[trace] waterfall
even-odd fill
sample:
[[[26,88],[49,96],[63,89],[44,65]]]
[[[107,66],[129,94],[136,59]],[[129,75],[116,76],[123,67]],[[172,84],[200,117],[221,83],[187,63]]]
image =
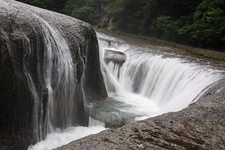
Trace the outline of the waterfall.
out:
[[[74,99],[77,84],[75,75],[76,67],[73,62],[71,55],[70,50],[66,41],[59,32],[42,19],[40,19],[41,23],[41,29],[43,32],[44,38],[44,42],[46,46],[46,49],[44,61],[45,66],[44,67],[44,73],[45,85],[48,90],[48,128],[49,132],[53,131],[57,128],[65,129],[72,126],[75,117],[74,116],[76,109],[76,104]]]
[[[22,42],[22,49],[19,49],[22,57],[22,61],[19,65],[21,64],[23,72],[26,76],[29,88],[34,98],[33,112],[32,121],[34,130],[33,131],[33,137],[39,141],[44,139],[47,133],[51,133],[59,129],[63,130],[73,126],[82,125],[79,121],[79,118],[88,124],[88,116],[85,114],[78,114],[78,111],[82,109],[83,103],[83,93],[81,81],[78,81],[77,74],[83,72],[84,67],[77,68],[78,65],[85,64],[79,47],[76,51],[76,57],[72,57],[71,51],[72,51],[65,37],[62,33],[59,28],[57,28],[39,14],[39,10],[35,8],[32,11],[28,6],[24,6],[28,8],[26,11],[30,16],[27,29],[30,25],[34,33],[31,33],[33,37],[28,37],[26,29],[22,23],[18,25],[12,25],[12,31],[15,30],[14,33]],[[15,42],[11,42],[7,33],[2,30],[12,62],[17,72],[20,71],[16,61],[17,57],[12,47]],[[9,15],[6,10],[3,14],[14,16],[15,11],[13,8]],[[13,18],[19,22],[17,17]],[[22,13],[18,11],[16,15]],[[8,3],[4,4],[8,7]]]
[[[185,108],[197,98],[204,94],[215,82],[223,78],[223,71],[216,70],[211,68],[210,65],[203,65],[199,63],[199,59],[182,57],[178,55],[168,53],[157,50],[129,45],[120,39],[114,38],[97,32],[99,44],[101,66],[105,82],[109,95],[109,97],[103,100],[95,99],[88,102],[87,104],[91,112],[91,117],[92,117],[103,122],[110,127],[116,126],[120,126],[133,121],[155,116],[172,111],[178,111]],[[57,130],[48,135],[46,139],[29,148],[30,150],[41,149],[51,149],[87,135],[99,132],[105,129],[100,122],[97,121],[97,124],[91,125],[88,127],[71,127],[65,130]],[[119,63],[113,60],[104,63],[105,53],[108,50],[114,51],[119,54],[123,53],[127,55],[125,63]],[[50,83],[48,84],[48,89],[53,89]],[[48,62],[49,67],[54,65],[49,65],[54,62]],[[51,72],[48,72],[51,78]]]
[[[94,126],[92,129],[88,128],[88,132],[83,134],[95,133],[105,129],[102,124],[104,124],[89,117],[89,111],[87,108],[86,101],[89,97],[102,98],[108,97],[100,67],[98,45],[95,31],[91,25],[75,18],[58,13],[46,10],[18,2],[14,0],[2,0],[0,7],[0,84],[1,113],[0,117],[2,121],[1,126],[1,134],[0,139],[7,141],[6,144],[0,144],[1,149],[22,149],[26,148],[30,145],[29,149],[33,149],[33,144],[49,138],[53,134],[65,132],[71,132],[79,134],[77,130],[86,130],[88,125]],[[76,138],[80,138],[84,135],[76,135]],[[54,143],[58,146],[59,142]],[[95,123],[93,122],[97,122],[97,128]]]
[[[198,63],[199,59],[188,58],[152,49],[123,44],[118,45],[118,43],[125,43],[119,39],[113,39],[108,36],[98,32],[100,47],[101,53],[103,58],[106,50],[112,50],[122,52],[128,56],[126,61],[122,65],[117,63],[113,60],[106,64],[102,62],[107,88],[110,96],[119,98],[123,96],[122,101],[135,107],[137,115],[137,119],[142,119],[159,115],[164,113],[182,110],[183,109],[193,102],[194,99],[200,95],[204,94],[204,91],[217,81],[223,77],[222,72],[211,68],[209,66]]]
[[[2,122],[0,125],[1,129],[1,133],[0,140],[4,142],[0,145],[0,149],[22,149],[26,148],[31,144],[38,143],[29,147],[28,149],[51,149],[87,135],[96,133],[108,128],[120,127],[126,124],[137,120],[160,115],[164,113],[182,110],[198,100],[199,97],[207,96],[207,93],[211,87],[214,93],[222,89],[213,89],[221,79],[224,79],[224,70],[215,65],[211,65],[209,61],[204,59],[164,52],[160,50],[131,45],[120,39],[105,35],[101,33],[97,33],[97,40],[95,32],[91,25],[74,18],[61,14],[28,5],[12,0],[2,0],[0,7],[0,97],[1,114],[0,118]],[[100,49],[98,50],[97,41]]]

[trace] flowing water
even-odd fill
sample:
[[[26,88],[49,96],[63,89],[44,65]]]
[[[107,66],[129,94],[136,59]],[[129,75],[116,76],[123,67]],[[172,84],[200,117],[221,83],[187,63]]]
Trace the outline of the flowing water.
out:
[[[58,129],[48,134],[45,140],[39,142],[34,145],[29,146],[28,149],[29,150],[50,150],[66,144],[72,141],[82,138],[91,134],[95,134],[100,132],[101,131],[105,130],[104,124],[96,120],[94,120],[90,118],[90,122],[89,127],[84,127],[80,126],[76,127],[70,127],[64,130],[62,130]]]
[[[99,32],[98,37],[100,37],[99,44],[103,62],[104,52],[106,50],[111,50],[123,52],[127,55],[127,59],[123,65],[114,62],[113,60],[106,65],[103,65],[107,88],[110,96],[115,98],[119,101],[122,101],[126,104],[130,105],[133,109],[123,110],[131,113],[136,113],[136,120],[142,119],[159,115],[163,113],[182,110],[203,94],[211,85],[222,78],[223,78],[222,71],[212,69],[211,65],[207,62],[198,58],[184,57],[184,56],[163,52],[159,50],[129,45],[119,39],[112,38]]]
[[[12,24],[10,24],[17,35],[22,38],[23,48],[22,52],[23,60],[23,70],[34,98],[34,109],[32,121],[34,130],[32,134],[39,141],[37,144],[29,146],[29,150],[45,150],[52,149],[69,142],[91,134],[97,133],[109,127],[118,127],[128,123],[169,112],[182,110],[190,104],[193,103],[218,81],[224,77],[224,71],[214,67],[210,62],[203,59],[169,53],[160,50],[137,46],[128,44],[123,40],[100,33],[97,33],[98,38],[101,67],[107,91],[109,96],[104,99],[95,99],[85,98],[85,103],[90,110],[89,127],[74,126],[78,125],[78,118],[84,120],[82,114],[77,114],[78,102],[85,97],[78,73],[79,68],[78,63],[84,64],[84,57],[80,49],[76,49],[76,58],[73,58],[65,36],[59,28],[53,25],[50,18],[54,18],[56,22],[61,20],[52,13],[46,12],[37,8],[26,5],[15,4],[14,0],[4,0],[1,4],[1,13],[6,15],[10,18],[5,22],[13,23],[13,20],[19,21],[18,28]],[[32,40],[25,34],[26,30],[17,18],[17,15],[22,17],[25,22],[33,27],[34,35],[40,35],[42,40],[37,42],[36,49],[33,49]],[[14,53],[7,32],[2,32],[5,38],[10,57],[14,59]],[[75,25],[74,20],[66,19],[68,26]],[[16,64],[16,59],[11,62]],[[63,21],[65,16],[61,16]],[[75,40],[75,45],[79,43]],[[48,136],[43,140],[46,134]]]
[[[48,128],[49,132],[53,132],[57,127],[59,128],[65,129],[71,126],[73,121],[73,115],[75,107],[74,101],[76,85],[76,77],[74,76],[76,67],[73,63],[72,57],[70,53],[70,50],[67,43],[60,33],[45,21],[39,18],[41,20],[40,27],[43,32],[43,35],[45,35],[44,40],[46,47],[46,55],[44,59],[45,63],[44,74],[45,84],[48,90],[48,108]]]
[[[103,100],[89,100],[88,106],[91,111],[91,117],[103,121],[101,122],[90,118],[90,123],[89,127],[71,127],[64,130],[57,129],[48,134],[46,139],[29,148],[30,150],[39,149],[51,149],[88,135],[99,132],[105,129],[104,125],[109,124],[108,126],[121,125],[134,121],[159,115],[164,113],[181,110],[202,96],[207,89],[217,81],[223,78],[223,71],[218,70],[211,67],[210,63],[200,59],[190,57],[186,57],[174,54],[164,52],[159,50],[129,45],[123,40],[108,36],[98,32],[101,65],[103,74],[109,97]],[[58,78],[61,78],[62,74],[67,77],[60,85],[58,91],[70,90],[76,87],[76,85],[71,85],[67,79],[74,80],[71,74],[73,71],[72,62],[68,61],[64,62],[65,56],[67,59],[70,54],[60,52],[57,58],[58,65],[62,65],[57,70]],[[126,55],[126,61],[123,63],[117,63],[114,61],[104,62],[104,55],[107,50],[122,52]],[[46,71],[46,83],[50,92],[50,97],[54,95],[54,91],[48,78],[51,74],[51,71]],[[64,98],[69,100],[74,96],[72,90],[70,95],[64,95],[58,99]],[[54,115],[51,111],[57,107],[50,108],[49,117],[52,118],[50,123],[55,120]],[[71,112],[68,114],[62,114],[64,119],[68,118],[72,115]],[[65,45],[57,45],[58,48],[63,47],[67,51],[66,42]],[[67,121],[62,126],[69,127],[71,123]],[[58,35],[51,30],[51,36],[57,36],[62,41]],[[49,61],[46,67],[51,67],[53,62]],[[50,48],[48,52],[55,53]],[[48,29],[45,34],[50,34]],[[61,68],[65,68],[65,70],[60,70]],[[51,105],[55,105],[53,101]],[[47,55],[47,57],[53,57],[48,55]],[[50,43],[48,40],[46,43]]]

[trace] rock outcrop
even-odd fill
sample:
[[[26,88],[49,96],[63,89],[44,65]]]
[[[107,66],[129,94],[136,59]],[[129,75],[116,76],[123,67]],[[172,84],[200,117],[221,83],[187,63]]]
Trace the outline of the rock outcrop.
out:
[[[77,19],[57,13],[31,6],[12,0],[2,0],[0,6],[0,96],[0,149],[27,149],[28,146],[44,138],[49,131],[48,124],[49,117],[50,107],[49,100],[52,95],[56,99],[55,110],[52,114],[60,112],[62,101],[62,97],[68,98],[70,94],[65,92],[60,95],[57,91],[63,91],[63,82],[57,83],[56,79],[61,81],[67,72],[63,71],[61,77],[56,73],[60,71],[57,67],[57,65],[73,67],[74,72],[68,72],[74,75],[74,83],[76,83],[76,88],[71,90],[74,96],[74,101],[71,107],[75,108],[72,117],[71,125],[88,125],[88,115],[84,103],[84,95],[90,97],[106,97],[107,94],[100,68],[99,56],[97,39],[94,29],[88,24]],[[65,64],[53,53],[52,55],[48,54],[54,51],[61,53],[64,51],[59,52],[60,46],[62,50],[68,46],[72,59],[73,64]],[[55,123],[55,127],[63,128],[68,126],[55,121],[57,119],[63,119],[53,116],[51,121]],[[67,46],[61,45],[57,42],[61,40],[68,44]],[[51,74],[51,81],[49,85],[46,77]],[[51,71],[46,70],[48,66],[52,67]],[[65,70],[68,68],[62,68]]]
[[[224,119],[225,111],[225,81],[219,81],[216,85],[196,102],[192,104],[188,107],[178,112],[173,112],[165,114],[160,116],[129,124],[117,129],[109,129],[102,132],[98,134],[89,136],[72,142],[64,146],[54,149],[57,150],[63,150],[86,149],[91,150],[98,149],[98,150],[115,149],[178,149],[176,150],[186,149],[190,150],[195,149],[225,149],[225,123]]]
[[[112,61],[114,63],[120,65],[118,66],[122,66],[125,61],[126,61],[127,57],[127,55],[125,53],[111,49],[105,49],[104,58],[105,63],[107,64]]]

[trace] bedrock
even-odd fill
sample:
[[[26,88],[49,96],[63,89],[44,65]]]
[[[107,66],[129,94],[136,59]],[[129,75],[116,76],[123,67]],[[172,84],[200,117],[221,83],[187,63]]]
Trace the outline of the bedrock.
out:
[[[178,112],[173,112],[164,114],[160,116],[129,124],[117,129],[110,129],[103,131],[98,134],[89,136],[72,142],[64,146],[60,147],[54,150],[61,150],[86,149],[90,150],[99,149],[99,150],[112,149],[175,149],[179,150],[184,149],[225,149],[225,122],[224,118],[225,112],[225,81],[221,80],[206,93],[196,102],[192,104],[188,107]]]

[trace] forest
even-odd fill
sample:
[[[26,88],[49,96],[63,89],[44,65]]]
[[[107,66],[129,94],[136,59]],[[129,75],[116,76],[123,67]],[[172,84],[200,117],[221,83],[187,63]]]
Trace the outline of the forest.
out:
[[[25,3],[51,10],[77,18],[102,28],[113,30],[118,33],[128,33],[144,35],[159,39],[197,47],[208,48],[223,51],[225,51],[225,0],[17,0]]]

